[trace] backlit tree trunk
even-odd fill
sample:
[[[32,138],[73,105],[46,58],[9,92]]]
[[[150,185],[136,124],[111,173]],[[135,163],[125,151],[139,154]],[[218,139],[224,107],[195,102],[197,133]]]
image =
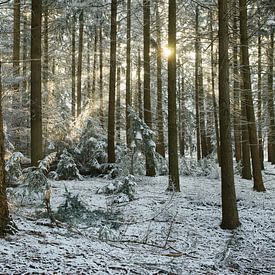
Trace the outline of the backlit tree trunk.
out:
[[[131,0],[127,0],[127,44],[126,63],[126,138],[128,148],[130,145],[130,139],[129,132],[131,121],[130,122],[129,112],[129,108],[132,104],[131,99]]]
[[[178,162],[178,150],[177,127],[177,121],[176,88],[176,0],[169,0],[168,40],[168,46],[171,52],[171,54],[168,59],[168,146],[169,168],[169,183],[168,190],[172,190],[178,192],[180,191],[179,173]]]
[[[163,104],[162,83],[162,59],[161,38],[161,25],[159,13],[158,0],[156,3],[156,20],[157,42],[157,138],[156,151],[165,158],[164,132],[163,117]]]
[[[248,45],[247,22],[247,0],[239,0],[240,18],[240,31],[241,53],[241,68],[242,78],[245,96],[246,104],[246,110],[248,125],[249,136],[250,148],[252,160],[253,173],[254,185],[254,190],[259,191],[265,191],[261,171],[261,164],[259,154],[259,149],[256,126],[254,109],[252,95],[251,86],[250,71],[249,62]]]
[[[150,0],[143,0],[143,24],[144,46],[144,120],[146,124],[147,124],[149,128],[152,128],[151,99],[150,80]],[[154,161],[154,157],[148,152],[147,151],[145,155],[146,159],[146,175],[149,176],[155,176],[156,174]]]
[[[115,98],[116,74],[116,50],[117,28],[117,0],[112,0],[111,5],[111,33],[110,38],[111,36],[110,58],[110,68],[109,91],[109,99],[108,122],[108,162],[111,163],[115,163],[116,158],[115,157],[115,102],[116,96]]]
[[[269,60],[268,68],[268,100],[269,120],[269,140],[270,146],[269,150],[270,158],[272,164],[275,164],[275,121],[274,100],[273,79],[274,75],[273,71],[274,55],[274,34],[272,29],[271,28],[270,40],[268,60]]]
[[[42,11],[41,0],[32,0],[32,8],[31,31],[31,161],[33,166],[38,166],[38,161],[43,158],[42,143],[42,118],[41,85],[41,31]]]
[[[76,49],[76,19],[74,15],[72,19],[73,20],[72,25],[72,50],[71,55],[72,53],[71,60],[72,58],[71,76],[72,85],[71,92],[71,109],[72,117],[74,120],[76,113],[76,55],[75,57]]]
[[[82,62],[83,44],[83,32],[84,26],[83,11],[81,11],[79,17],[79,37],[78,52],[78,56],[77,75],[77,116],[79,116],[82,110]]]
[[[221,169],[222,191],[222,220],[221,227],[224,229],[235,229],[240,225],[239,220],[236,199],[234,180],[232,153],[231,128],[230,121],[230,107],[229,84],[229,70],[228,47],[228,15],[227,0],[218,0],[219,14],[219,103],[220,125],[221,149]]]

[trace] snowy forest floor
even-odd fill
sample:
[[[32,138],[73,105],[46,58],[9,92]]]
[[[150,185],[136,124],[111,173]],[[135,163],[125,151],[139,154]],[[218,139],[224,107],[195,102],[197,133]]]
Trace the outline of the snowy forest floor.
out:
[[[91,212],[102,210],[102,213],[119,213],[115,229],[108,228],[111,222],[95,218],[95,224],[80,223],[71,225],[63,223],[52,228],[49,219],[38,218],[32,206],[17,207],[12,204],[12,215],[19,229],[17,234],[0,240],[0,274],[116,274],[274,274],[275,266],[274,226],[275,184],[275,169],[269,165],[263,174],[267,192],[263,193],[257,193],[252,190],[253,182],[244,180],[236,176],[236,190],[241,227],[233,231],[220,230],[221,214],[220,181],[206,178],[181,177],[181,192],[173,194],[165,191],[167,187],[167,177],[137,177],[136,195],[134,201],[108,206],[108,201],[113,197],[95,193],[98,189],[111,181],[96,178],[86,179],[82,181],[52,181],[52,205],[53,209],[64,200],[64,184],[72,194],[79,194],[79,198]]]

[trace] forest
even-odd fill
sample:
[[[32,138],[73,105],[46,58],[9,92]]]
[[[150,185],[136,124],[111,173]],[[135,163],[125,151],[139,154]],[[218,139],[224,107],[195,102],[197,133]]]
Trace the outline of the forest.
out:
[[[275,266],[274,230],[275,218],[275,118],[274,61],[275,0],[0,0],[0,274],[274,274]]]

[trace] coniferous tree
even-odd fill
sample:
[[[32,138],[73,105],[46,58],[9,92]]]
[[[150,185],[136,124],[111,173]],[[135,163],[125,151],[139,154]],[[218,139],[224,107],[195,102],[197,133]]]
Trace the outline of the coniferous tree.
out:
[[[144,120],[148,127],[152,129],[152,124],[151,101],[151,91],[150,87],[151,83],[150,78],[150,0],[143,0],[143,24],[144,46],[144,84],[143,82],[144,88]],[[156,174],[155,166],[154,161],[154,156],[152,156],[150,152],[145,152],[146,162],[146,176],[155,176]]]
[[[71,58],[72,62],[71,69],[71,83],[72,81],[71,94],[72,92],[71,98],[72,102],[71,103],[72,106],[71,107],[72,118],[74,119],[76,114],[76,54],[75,56],[76,50],[76,20],[75,15],[73,15],[72,20],[72,43]]]
[[[108,162],[111,163],[115,163],[115,101],[116,97],[115,97],[116,75],[116,55],[117,21],[117,0],[112,0],[111,5],[111,32],[110,39],[111,37],[110,58],[110,68],[109,91],[109,99],[108,122]]]
[[[227,0],[218,0],[219,16],[219,107],[220,121],[221,153],[221,169],[222,191],[222,220],[221,227],[224,229],[234,229],[238,227],[240,223],[239,222],[234,182],[233,164],[232,155],[231,127],[230,122],[230,108],[229,85],[229,68],[228,49],[229,45],[228,38],[228,11]]]
[[[6,193],[5,167],[4,156],[5,152],[4,145],[4,133],[3,126],[2,105],[2,77],[1,79],[2,74],[2,70],[1,61],[0,62],[0,100],[1,98],[0,105],[0,238],[5,236],[7,233],[8,225],[10,221],[8,205]]]
[[[178,164],[178,145],[177,136],[177,116],[176,93],[176,0],[169,0],[168,29],[168,46],[171,52],[171,54],[168,59],[168,145],[169,167],[169,183],[168,190],[172,190],[178,192],[180,191],[179,171]]]
[[[126,138],[127,146],[130,146],[130,137],[129,133],[130,125],[129,108],[132,104],[131,99],[131,0],[127,0],[127,44],[126,63]]]
[[[274,99],[273,79],[274,75],[273,73],[274,53],[274,35],[272,27],[271,26],[270,40],[268,53],[268,100],[269,120],[269,133],[268,137],[269,141],[269,152],[270,156],[269,158],[272,164],[275,164],[275,120]]]
[[[79,16],[79,32],[78,51],[78,56],[77,75],[77,116],[79,116],[82,110],[82,67],[82,63],[83,45],[83,39],[84,23],[84,19],[83,12],[81,9]]]
[[[240,20],[240,31],[241,53],[241,73],[243,85],[244,90],[243,91],[245,99],[246,109],[246,113],[248,126],[250,149],[252,161],[254,185],[254,190],[259,191],[265,191],[261,171],[261,164],[259,154],[259,148],[255,118],[251,87],[250,71],[249,60],[248,45],[247,22],[247,0],[239,0]]]
[[[43,159],[42,142],[42,115],[41,80],[41,34],[42,12],[42,0],[32,0],[31,36],[31,161],[33,166],[37,166],[39,160]]]
[[[156,20],[157,42],[157,138],[156,151],[165,158],[164,132],[163,111],[163,101],[162,80],[162,58],[161,37],[161,25],[159,11],[158,0],[156,3]]]

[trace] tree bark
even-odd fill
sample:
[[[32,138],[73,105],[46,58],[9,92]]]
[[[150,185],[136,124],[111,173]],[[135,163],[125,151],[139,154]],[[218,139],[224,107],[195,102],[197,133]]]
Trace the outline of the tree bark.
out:
[[[138,84],[137,82],[138,88],[138,106],[139,118],[142,119],[143,119],[143,106],[142,95],[142,91],[141,74],[141,59],[140,48],[138,51],[138,62],[137,66]]]
[[[117,0],[112,0],[111,5],[111,37],[110,60],[110,68],[109,91],[109,100],[108,123],[108,162],[111,163],[115,163],[116,158],[115,155],[115,97],[116,75],[116,50],[117,28]]]
[[[251,87],[250,70],[249,62],[248,45],[247,22],[247,7],[246,0],[239,0],[240,18],[240,31],[241,53],[241,72],[244,90],[246,102],[246,111],[248,124],[249,138],[250,146],[252,161],[253,173],[254,185],[253,189],[259,192],[265,191],[261,171],[261,164],[259,156],[259,149],[256,126],[254,109],[252,95]]]
[[[5,154],[4,143],[4,133],[3,126],[2,105],[2,82],[1,78],[2,74],[1,61],[0,62],[0,100],[1,98],[0,105],[0,238],[6,236],[7,232],[8,225],[10,221],[8,205],[6,193],[5,168],[4,155]]]
[[[118,66],[117,71],[117,83],[116,88],[117,92],[116,109],[116,140],[117,144],[121,144],[121,70],[120,66]]]
[[[13,131],[12,140],[14,144],[16,149],[19,150],[20,146],[20,121],[18,111],[19,113],[20,108],[21,96],[20,98],[19,79],[18,81],[20,74],[20,61],[19,63],[20,57],[20,17],[21,19],[20,12],[20,0],[15,0],[13,6],[14,13],[13,17],[14,21],[13,30],[13,70],[14,82],[13,87],[12,104],[13,110],[12,129]]]
[[[199,42],[199,9],[197,5],[196,10],[196,31],[195,50],[195,99],[196,119],[196,135],[197,155],[198,162],[201,158],[201,146],[200,127],[200,119],[199,100],[199,63],[200,65],[199,58],[199,53],[200,49]]]
[[[92,96],[91,96],[93,104],[94,104],[95,100],[96,88],[96,79],[97,63],[97,52],[98,36],[98,32],[96,26],[94,29],[95,34],[94,39],[94,59],[93,68],[92,85]]]
[[[176,85],[176,0],[169,0],[168,30],[168,46],[171,52],[170,58],[169,56],[168,61],[168,145],[169,167],[169,183],[168,190],[172,190],[178,192],[180,191],[179,171],[178,164],[178,149],[177,126],[177,122]]]
[[[158,0],[156,3],[156,20],[157,42],[157,138],[156,151],[165,158],[164,132],[163,119],[163,104],[162,83],[162,59],[161,38],[161,25],[159,13]]]
[[[83,11],[81,11],[79,15],[79,36],[78,55],[77,76],[77,115],[78,117],[81,113],[82,109],[82,68],[82,63],[83,45],[83,32],[84,26]]]
[[[76,111],[76,54],[75,56],[76,50],[76,21],[75,14],[72,19],[73,20],[72,25],[72,50],[71,55],[72,53],[71,59],[72,63],[71,74],[72,87],[71,92],[71,108],[72,118],[75,119]]]
[[[222,191],[222,219],[221,228],[226,229],[235,229],[240,225],[239,220],[236,199],[233,168],[232,151],[230,116],[230,107],[229,84],[229,73],[228,44],[228,15],[227,0],[218,0],[219,14],[219,103],[220,125],[221,149],[221,169]]]
[[[233,92],[234,90],[233,99],[233,108],[234,112],[233,115],[234,133],[235,153],[235,157],[237,162],[241,161],[241,137],[240,132],[241,134],[240,123],[240,91],[239,74],[238,53],[238,30],[237,23],[238,19],[237,10],[237,0],[234,0],[233,3],[233,58]]]
[[[41,0],[32,0],[32,7],[31,30],[31,161],[33,166],[38,166],[38,161],[43,158],[42,141],[42,118],[41,85],[41,31],[42,11],[42,7]]]
[[[131,124],[131,123],[129,115],[129,106],[130,108],[132,104],[131,95],[131,0],[127,0],[127,44],[126,63],[126,139],[127,145],[129,148],[131,140],[130,139],[129,131]]]
[[[103,104],[104,106],[103,97],[103,39],[102,28],[102,24],[100,25],[99,36],[99,73],[99,85],[100,103],[100,112],[99,110],[100,116],[101,125],[104,129],[104,117]]]
[[[269,120],[269,131],[270,155],[270,159],[272,164],[275,164],[275,121],[274,100],[273,79],[274,75],[273,71],[274,53],[274,34],[272,29],[271,27],[270,41],[269,50],[268,61],[269,59],[268,70],[268,100]]]
[[[152,122],[151,105],[150,74],[150,0],[143,0],[143,24],[144,46],[144,120],[147,125],[151,130],[152,128]],[[146,175],[149,176],[155,176],[156,174],[153,156],[149,153],[146,153],[145,158],[146,156]]]

